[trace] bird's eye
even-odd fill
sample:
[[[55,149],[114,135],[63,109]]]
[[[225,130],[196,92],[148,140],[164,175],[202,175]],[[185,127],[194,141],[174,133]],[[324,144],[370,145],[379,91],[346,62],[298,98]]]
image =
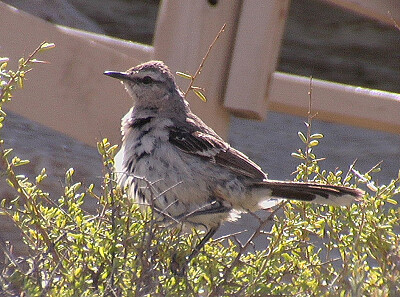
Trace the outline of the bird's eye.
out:
[[[147,84],[149,84],[153,82],[153,79],[149,76],[145,76],[144,78],[143,76],[142,83]]]

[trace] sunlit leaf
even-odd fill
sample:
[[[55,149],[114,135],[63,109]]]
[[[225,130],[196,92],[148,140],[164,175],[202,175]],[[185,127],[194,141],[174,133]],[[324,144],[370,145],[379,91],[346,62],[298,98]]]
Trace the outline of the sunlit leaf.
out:
[[[197,89],[193,89],[193,91],[203,102],[207,102],[207,100],[205,96],[201,91]]]
[[[312,134],[310,137],[313,139],[320,139],[324,137],[324,135],[319,133],[315,133],[317,134]]]
[[[305,136],[302,132],[299,131],[298,134],[299,137],[303,143],[307,143],[307,140]]]
[[[186,79],[192,79],[193,77],[189,74],[183,72],[177,71],[176,73],[177,75],[182,77]]]
[[[41,48],[40,46],[40,51],[45,50],[46,50],[50,49],[55,48],[55,44],[53,43],[49,43],[45,42],[47,43],[42,44]]]
[[[40,64],[51,64],[47,61],[44,61],[36,59],[31,59],[30,62]]]

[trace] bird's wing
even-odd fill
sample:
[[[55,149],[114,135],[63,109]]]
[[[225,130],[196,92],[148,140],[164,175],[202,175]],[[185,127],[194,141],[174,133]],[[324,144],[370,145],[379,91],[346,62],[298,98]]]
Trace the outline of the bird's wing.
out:
[[[207,130],[203,132],[198,130],[191,132],[183,128],[174,127],[170,129],[169,138],[170,143],[174,145],[181,150],[186,153],[192,154],[224,167],[238,174],[258,180],[262,180],[266,179],[266,175],[257,164],[250,160],[247,156],[231,147],[212,131]]]

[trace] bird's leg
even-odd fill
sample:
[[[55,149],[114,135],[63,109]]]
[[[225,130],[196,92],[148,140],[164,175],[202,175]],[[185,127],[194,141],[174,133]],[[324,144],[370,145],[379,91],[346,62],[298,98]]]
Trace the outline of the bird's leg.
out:
[[[178,262],[176,258],[176,252],[173,256],[173,259],[171,265],[171,269],[173,273],[179,276],[183,276],[186,268],[192,259],[198,255],[200,251],[204,246],[216,232],[218,230],[218,226],[210,229],[197,245],[196,245],[191,254],[187,257],[186,258],[184,263],[180,264]]]

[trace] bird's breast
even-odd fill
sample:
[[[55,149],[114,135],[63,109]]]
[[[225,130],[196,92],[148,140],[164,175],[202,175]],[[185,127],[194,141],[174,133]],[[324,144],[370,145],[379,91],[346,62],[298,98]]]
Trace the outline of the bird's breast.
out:
[[[116,163],[115,167],[120,169],[122,171],[134,172],[138,162],[154,153],[154,151],[168,141],[168,127],[172,125],[172,121],[168,119],[162,119],[151,116],[139,118],[131,118],[123,121],[123,126],[124,136],[122,145],[120,151],[116,157]]]

